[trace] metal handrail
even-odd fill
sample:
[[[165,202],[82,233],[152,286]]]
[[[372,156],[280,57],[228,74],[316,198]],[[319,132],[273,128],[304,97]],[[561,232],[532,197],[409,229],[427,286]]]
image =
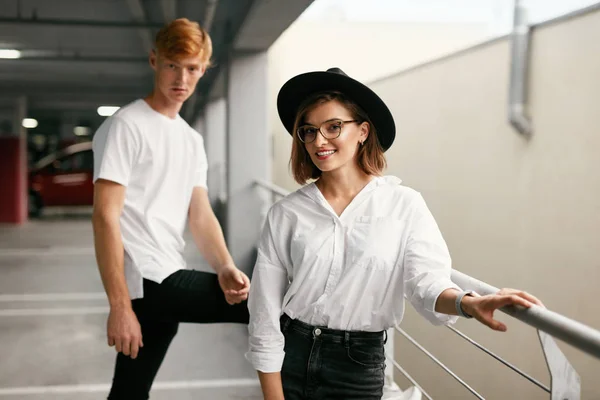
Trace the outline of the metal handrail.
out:
[[[457,329],[451,326],[446,327],[467,341],[504,365],[534,384],[548,393],[551,393],[551,389],[545,385],[510,363],[505,360],[496,354],[474,340]]]
[[[387,356],[385,357],[389,360],[390,360],[394,367],[398,369],[399,372],[403,374],[414,386],[420,390],[421,394],[427,398],[429,400],[433,400],[431,396],[425,391],[409,373],[396,361],[391,357]]]
[[[407,339],[415,346],[424,353],[439,366],[447,373],[479,399],[482,400],[486,400],[480,394],[444,364],[431,353],[421,345],[413,338],[398,326],[396,325],[395,329]]]
[[[280,197],[284,197],[288,195],[289,193],[288,191],[278,186],[266,181],[262,180],[255,180],[255,185],[267,190],[271,192],[271,193]]]
[[[539,330],[547,333],[597,358],[600,358],[600,332],[588,326],[557,313],[536,305],[528,309],[520,307],[507,306],[499,309],[507,314]],[[495,287],[456,270],[452,270],[452,281],[465,290],[473,290],[480,294],[484,295],[496,293],[500,290]]]

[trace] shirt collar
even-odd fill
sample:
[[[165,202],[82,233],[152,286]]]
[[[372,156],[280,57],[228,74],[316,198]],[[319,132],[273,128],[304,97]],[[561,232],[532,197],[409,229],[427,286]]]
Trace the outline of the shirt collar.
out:
[[[388,185],[400,185],[402,180],[394,176],[375,176],[357,195],[352,201],[348,207],[353,207],[358,203],[362,202],[361,199],[378,187]],[[335,213],[314,182],[311,183],[306,185],[299,190],[314,201],[335,215]]]

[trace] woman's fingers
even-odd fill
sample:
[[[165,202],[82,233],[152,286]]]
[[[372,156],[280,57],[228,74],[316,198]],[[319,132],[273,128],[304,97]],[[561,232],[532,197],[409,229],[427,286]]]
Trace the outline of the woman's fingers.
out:
[[[486,325],[492,329],[498,331],[505,332],[507,329],[506,325],[499,321],[492,318],[489,319],[489,320],[485,322]]]
[[[544,307],[543,303],[534,296],[526,292],[513,289],[508,289],[506,288],[499,291],[494,295],[488,296],[480,302],[476,308],[477,312],[475,316],[480,322],[494,330],[505,332],[507,328],[505,324],[494,319],[493,316],[495,310],[507,306],[520,306],[525,308],[529,308],[533,305]]]
[[[543,304],[538,298],[527,292],[519,290],[507,288],[505,288],[500,290],[497,294],[502,295],[516,295],[525,299],[532,303],[545,308]]]
[[[520,296],[526,299],[532,303],[545,308],[545,307],[541,301],[536,297],[526,292],[522,292],[521,291]]]

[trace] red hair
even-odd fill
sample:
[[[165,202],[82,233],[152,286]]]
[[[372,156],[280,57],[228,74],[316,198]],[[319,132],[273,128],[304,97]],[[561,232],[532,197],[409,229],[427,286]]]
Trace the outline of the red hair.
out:
[[[176,61],[181,58],[201,56],[203,65],[209,66],[212,53],[212,42],[208,33],[197,23],[184,18],[180,18],[173,21],[159,30],[155,39],[155,49],[157,54],[172,60]]]

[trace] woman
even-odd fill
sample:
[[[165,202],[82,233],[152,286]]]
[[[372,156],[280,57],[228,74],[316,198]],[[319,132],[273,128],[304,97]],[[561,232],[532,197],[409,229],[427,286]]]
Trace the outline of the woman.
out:
[[[295,180],[301,184],[315,180],[275,204],[269,212],[261,239],[249,297],[250,323],[250,349],[246,356],[258,371],[265,400],[330,399],[380,399],[383,391],[385,358],[384,354],[385,330],[402,321],[405,297],[419,313],[434,324],[449,324],[456,321],[456,315],[475,319],[495,330],[506,331],[505,325],[493,319],[493,310],[506,305],[529,306],[542,303],[529,294],[509,289],[487,297],[463,291],[450,280],[451,261],[447,247],[435,221],[419,193],[401,184],[398,178],[380,176],[385,164],[384,152],[394,143],[395,123],[387,106],[373,91],[335,67],[327,71],[307,73],[294,77],[283,86],[278,97],[278,111],[284,125],[293,138],[291,166]]]

